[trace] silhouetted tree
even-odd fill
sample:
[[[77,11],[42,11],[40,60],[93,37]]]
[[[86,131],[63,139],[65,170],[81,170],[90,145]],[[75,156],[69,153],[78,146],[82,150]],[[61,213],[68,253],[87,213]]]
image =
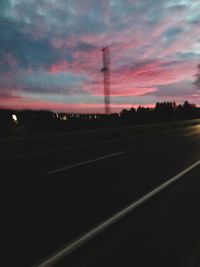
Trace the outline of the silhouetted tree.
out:
[[[63,113],[55,114],[49,111],[36,111],[26,110],[22,111],[10,110],[0,110],[0,135],[3,136],[12,134],[15,130],[20,130],[23,135],[24,132],[28,133],[55,132],[59,132],[77,129],[99,128],[114,125],[120,125],[122,123],[140,124],[145,123],[159,122],[176,120],[187,119],[200,118],[200,108],[186,101],[182,104],[176,105],[176,102],[161,102],[156,103],[155,108],[151,108],[139,106],[137,109],[133,108],[129,109],[123,109],[120,114],[116,113],[107,115],[103,114],[67,114]],[[17,117],[17,123],[15,123],[12,117],[14,113]]]

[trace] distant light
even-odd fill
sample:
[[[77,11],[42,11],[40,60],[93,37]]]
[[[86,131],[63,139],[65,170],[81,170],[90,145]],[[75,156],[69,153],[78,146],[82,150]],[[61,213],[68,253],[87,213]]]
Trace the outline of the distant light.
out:
[[[14,114],[12,114],[12,118],[15,123],[18,123],[18,120],[16,115]]]

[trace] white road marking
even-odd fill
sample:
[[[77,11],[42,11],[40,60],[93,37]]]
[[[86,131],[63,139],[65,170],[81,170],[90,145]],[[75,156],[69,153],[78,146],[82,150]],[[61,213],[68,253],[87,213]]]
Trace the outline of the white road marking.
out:
[[[22,137],[24,138],[18,137],[13,137],[13,139],[2,139],[1,138],[0,143],[10,142],[23,141],[38,139],[42,139],[54,137],[65,136],[73,135],[84,134],[100,132],[107,132],[111,131],[127,129],[142,128],[154,126],[163,126],[171,124],[171,122],[165,122],[161,123],[152,123],[139,125],[127,126],[115,127],[103,129],[91,130],[86,130],[70,132],[60,133],[45,135],[41,135],[29,137]],[[176,123],[183,125],[186,123],[187,124],[183,127],[192,127],[197,125],[200,123],[200,119],[192,119],[194,120],[189,120],[177,121]],[[191,123],[194,123],[194,125],[191,125]]]
[[[195,125],[195,127],[193,127],[193,131],[188,133],[183,136],[186,136],[199,135],[200,137],[200,125]]]
[[[197,132],[195,132],[190,133],[183,135],[187,137],[190,136],[196,135],[200,136],[200,131],[196,131]]]
[[[72,253],[74,251],[102,232],[107,228],[109,227],[121,219],[151,198],[172,184],[186,174],[196,167],[200,165],[200,160],[199,160],[166,182],[141,198],[121,211],[102,223],[97,226],[80,237],[70,244],[67,245],[62,249],[39,264],[34,266],[41,267],[50,267],[57,263],[57,262],[61,260]]]
[[[86,165],[99,161],[104,160],[110,158],[116,157],[126,153],[125,151],[121,151],[121,152],[114,153],[104,156],[89,160],[73,164],[66,166],[50,171],[46,173],[45,174],[45,175],[49,175],[57,173],[70,169]]]
[[[182,128],[177,128],[179,129],[172,129],[165,131],[150,132],[150,133],[134,135],[120,138],[112,139],[110,139],[103,141],[91,143],[80,145],[73,146],[59,149],[51,150],[43,152],[28,154],[20,156],[12,157],[13,158],[0,159],[0,163],[16,160],[22,160],[28,158],[40,156],[44,156],[49,154],[50,153],[54,153],[68,151],[78,149],[85,148],[97,145],[113,143],[127,140],[131,140],[137,138],[156,135],[163,134],[165,134],[169,132],[173,132],[178,130],[182,130]],[[195,126],[191,126],[189,127],[193,127]]]
[[[46,151],[44,152],[36,153],[25,155],[15,157],[11,158],[4,159],[0,159],[0,163],[6,162],[14,160],[20,160],[33,157],[48,155],[48,154],[53,153],[68,151],[77,149],[90,147],[92,146],[104,144],[118,142],[118,141],[122,141],[126,140],[133,139],[136,137],[140,137],[138,136],[128,136],[128,137],[112,139],[111,141],[111,139],[99,142],[90,143],[81,145],[77,145],[69,147],[53,150]],[[141,138],[144,135],[140,135]]]

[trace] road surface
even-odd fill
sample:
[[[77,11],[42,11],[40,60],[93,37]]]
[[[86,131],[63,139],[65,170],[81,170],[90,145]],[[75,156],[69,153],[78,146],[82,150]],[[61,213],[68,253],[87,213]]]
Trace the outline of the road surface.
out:
[[[8,245],[4,247],[8,253],[7,266],[11,266],[10,260],[14,261],[15,266],[31,266],[40,260],[64,245],[121,210],[179,173],[200,159],[200,125],[195,126],[138,136],[133,136],[126,128],[126,135],[120,132],[114,131],[110,133],[100,131],[90,133],[67,135],[9,142],[0,144],[2,153],[0,162],[2,187],[3,205],[2,212],[5,224],[4,231]]]
[[[93,266],[97,267],[106,266],[134,266],[175,267],[179,266],[184,267],[199,267],[200,263],[200,231],[199,227],[200,221],[200,167],[190,172],[172,185],[153,197],[113,225],[102,232],[92,239],[69,256],[58,262],[53,266],[58,267],[68,266],[73,267]],[[48,262],[52,262],[53,257],[49,257]]]

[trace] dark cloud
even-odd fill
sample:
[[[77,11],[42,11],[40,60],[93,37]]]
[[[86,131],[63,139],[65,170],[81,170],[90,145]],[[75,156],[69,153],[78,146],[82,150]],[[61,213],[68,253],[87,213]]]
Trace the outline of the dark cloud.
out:
[[[197,17],[191,18],[189,20],[189,24],[194,25],[199,25],[200,27],[200,18],[198,15]]]
[[[1,99],[10,97],[10,93],[4,91],[0,91],[0,97]]]
[[[183,4],[176,4],[178,5],[173,5],[168,8],[171,10],[177,12],[186,10],[188,7],[187,5]]]
[[[183,32],[185,30],[183,28],[179,27],[173,27],[175,28],[170,28],[165,31],[164,34],[166,37],[170,38],[175,36]]]
[[[88,52],[98,48],[97,44],[96,46],[92,44],[82,43],[83,42],[79,43],[75,46],[76,51],[77,50],[84,51],[88,51]]]
[[[193,95],[194,94],[198,93],[198,92],[195,88],[192,82],[186,81],[185,81],[178,83],[174,83],[167,85],[160,85],[159,84],[158,89],[160,89],[152,93],[148,93],[148,95],[152,95],[155,97],[160,97],[165,98],[172,97],[176,98],[177,97],[183,97],[185,96],[186,98]]]
[[[143,90],[148,93],[149,88],[153,90],[159,84],[158,90],[143,98],[145,103],[152,97],[179,96],[179,92],[186,95],[191,88],[185,80],[191,75],[193,66],[199,56],[199,15],[200,5],[197,1],[189,1],[175,0],[63,0],[47,0],[43,1],[39,0],[30,1],[24,0],[13,1],[5,0],[0,0],[0,92],[12,93],[12,90],[22,95],[27,93],[32,97],[36,95],[50,99],[52,93],[52,100],[57,93],[60,97],[68,95],[75,101],[75,94],[79,95],[79,102],[82,96],[90,100],[89,95],[102,91],[102,75],[99,70],[102,64],[102,55],[99,48],[106,45],[110,45],[111,71],[111,77],[116,79],[111,81],[112,89],[119,93],[129,94],[132,89],[137,96],[137,90]]]
[[[61,0],[53,1],[44,1],[36,0],[31,2],[31,3],[25,0],[21,0],[15,7],[16,16],[19,17],[19,16],[25,20],[27,18],[31,24],[43,29],[49,33],[49,31],[57,36],[63,37],[63,35],[80,34],[88,32],[89,33],[93,32],[99,33],[104,30],[104,22],[102,19],[102,13],[104,13],[104,5],[102,5],[101,1],[96,0],[84,1],[71,0],[59,1]]]
[[[173,27],[168,29],[163,33],[161,39],[162,37],[167,45],[168,45],[176,41],[176,39],[178,39],[180,34],[184,32],[184,29],[180,27]]]
[[[8,55],[16,61],[17,67],[22,68],[26,68],[31,66],[31,68],[44,68],[48,66],[60,58],[61,56],[58,51],[53,48],[49,41],[49,37],[44,37],[40,39],[37,39],[33,36],[28,33],[23,32],[24,28],[22,24],[6,19],[0,21],[0,60],[4,63],[1,67],[1,71],[7,71],[12,67],[7,59]]]
[[[9,0],[0,0],[0,16],[4,16],[6,10],[9,8],[10,4]]]
[[[177,58],[179,58],[181,60],[193,60],[197,58],[200,58],[200,51],[199,53],[197,52],[179,52],[177,53],[176,54]]]
[[[75,95],[79,94],[84,95],[88,95],[88,93],[83,90],[78,86],[71,85],[61,86],[56,86],[46,85],[41,86],[36,84],[33,84],[29,87],[24,87],[23,89],[26,93],[50,95],[54,94],[63,95]]]

